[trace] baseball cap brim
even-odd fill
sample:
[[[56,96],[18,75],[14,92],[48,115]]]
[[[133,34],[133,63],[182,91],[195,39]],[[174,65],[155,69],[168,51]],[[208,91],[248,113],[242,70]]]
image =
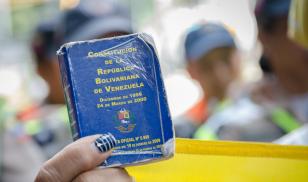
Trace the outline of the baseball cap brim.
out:
[[[207,36],[203,37],[194,43],[191,47],[187,53],[186,51],[186,56],[188,60],[199,60],[202,56],[207,54],[211,51],[217,48],[224,47],[234,47],[236,46],[234,41],[232,37],[231,36],[224,33],[216,33],[215,35]]]

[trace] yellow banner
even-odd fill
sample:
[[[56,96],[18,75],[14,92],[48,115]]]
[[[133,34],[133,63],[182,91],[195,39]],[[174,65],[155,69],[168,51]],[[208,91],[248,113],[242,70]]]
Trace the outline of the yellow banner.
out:
[[[173,159],[140,166],[128,167],[127,169],[130,175],[134,176],[137,182],[213,182],[227,181],[242,182],[256,182],[271,181],[288,182],[292,181],[301,182],[308,182],[308,147],[298,146],[288,146],[260,143],[231,142],[213,141],[206,141],[183,139],[176,139],[176,140],[176,153]]]

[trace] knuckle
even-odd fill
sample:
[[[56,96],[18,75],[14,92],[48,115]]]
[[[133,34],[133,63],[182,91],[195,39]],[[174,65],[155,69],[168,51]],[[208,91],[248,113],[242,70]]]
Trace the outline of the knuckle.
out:
[[[59,179],[59,175],[57,175],[57,173],[49,167],[45,165],[40,169],[40,170],[38,174],[35,179],[35,182],[51,182],[62,181]]]

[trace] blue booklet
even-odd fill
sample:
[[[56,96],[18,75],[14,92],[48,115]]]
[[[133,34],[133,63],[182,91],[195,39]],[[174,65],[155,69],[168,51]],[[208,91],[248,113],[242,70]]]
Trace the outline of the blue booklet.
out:
[[[153,39],[149,35],[142,33],[123,36],[86,41],[68,43],[62,46],[58,52],[59,62],[61,72],[64,91],[70,119],[71,128],[74,140],[89,135],[110,133],[114,135],[117,140],[117,144],[113,151],[112,156],[107,159],[102,165],[107,167],[133,165],[172,157],[174,153],[174,133],[159,63]]]

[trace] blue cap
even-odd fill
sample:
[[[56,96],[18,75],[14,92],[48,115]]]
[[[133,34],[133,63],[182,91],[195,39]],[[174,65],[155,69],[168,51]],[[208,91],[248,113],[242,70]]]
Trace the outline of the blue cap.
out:
[[[233,38],[229,31],[221,24],[215,23],[205,23],[201,24],[195,25],[188,30],[188,33],[186,37],[185,44],[185,51],[186,59],[191,61],[194,60],[198,60],[204,55],[208,53],[214,49],[222,47],[235,47],[235,43]]]
[[[288,15],[289,10],[290,6],[290,0],[258,0],[255,9],[255,14],[258,18],[260,16],[264,17],[268,17],[268,18],[281,16],[286,15]]]

